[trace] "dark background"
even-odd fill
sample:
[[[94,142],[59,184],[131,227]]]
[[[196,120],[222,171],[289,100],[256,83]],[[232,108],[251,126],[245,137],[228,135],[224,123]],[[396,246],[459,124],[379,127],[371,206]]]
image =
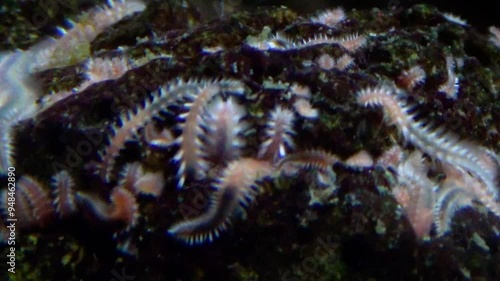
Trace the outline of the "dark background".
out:
[[[500,1],[496,0],[478,0],[474,1],[452,0],[438,0],[430,1],[408,0],[305,0],[307,1],[299,0],[225,0],[226,7],[237,7],[237,9],[242,9],[266,5],[276,5],[274,6],[284,5],[297,11],[304,13],[313,13],[318,10],[340,6],[347,10],[354,8],[359,9],[364,9],[376,7],[383,9],[393,6],[407,8],[419,3],[427,3],[436,6],[440,11],[452,13],[464,19],[470,24],[482,30],[486,30],[489,26],[493,25],[500,26]],[[217,6],[220,0],[192,0],[198,6],[203,7],[202,11],[208,16],[208,13],[217,14],[213,6]]]
[[[83,12],[97,5],[104,5],[105,0],[0,0],[0,50],[10,50],[18,48],[25,49],[46,36],[58,36],[56,26],[68,27],[65,20],[72,19]],[[437,7],[440,11],[451,13],[464,19],[481,33],[488,34],[488,28],[493,25],[500,28],[500,0],[479,0],[471,1],[449,0],[422,1],[418,0],[281,0],[224,0],[225,6],[225,14],[243,10],[250,10],[265,6],[286,6],[305,16],[313,15],[322,10],[337,7],[342,7],[348,11],[352,9],[368,9],[376,7],[380,9],[387,9],[391,8],[406,9],[420,3],[427,3]],[[209,20],[219,17],[221,13],[220,4],[222,0],[188,0],[199,12],[203,19]],[[48,21],[34,29],[26,25],[26,20],[32,19],[37,14],[45,14]],[[147,3],[160,6],[166,2],[183,3],[184,0],[141,0]]]

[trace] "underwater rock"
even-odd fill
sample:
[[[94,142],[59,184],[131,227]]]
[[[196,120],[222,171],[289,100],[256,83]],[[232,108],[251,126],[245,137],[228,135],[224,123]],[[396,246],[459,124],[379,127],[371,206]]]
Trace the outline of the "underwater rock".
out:
[[[28,176],[37,182],[37,188],[18,187],[19,206],[27,209],[25,217],[38,216],[30,209],[67,199],[72,212],[53,216],[51,223],[27,225],[17,236],[17,273],[1,280],[110,280],[120,274],[143,280],[445,280],[493,280],[500,275],[499,202],[499,124],[500,50],[485,32],[454,21],[430,5],[417,5],[401,10],[343,10],[336,8],[307,15],[284,7],[259,7],[245,11],[237,10],[204,23],[194,5],[182,5],[167,1],[145,1],[144,9],[137,9],[94,36],[86,51],[69,46],[66,51],[79,53],[57,67],[34,71],[28,74],[40,84],[39,96],[28,102],[39,109],[35,116],[10,124],[17,179]],[[140,1],[123,0],[113,4],[136,4]],[[102,64],[95,71],[88,66],[94,63]],[[2,205],[9,194],[2,189]],[[109,2],[96,11],[114,7]],[[52,265],[62,263],[63,270],[56,270]],[[175,225],[183,225],[181,236]]]

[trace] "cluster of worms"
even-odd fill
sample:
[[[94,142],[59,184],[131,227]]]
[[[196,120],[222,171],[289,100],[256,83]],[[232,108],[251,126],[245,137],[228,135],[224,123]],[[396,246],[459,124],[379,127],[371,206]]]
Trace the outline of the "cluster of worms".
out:
[[[95,175],[106,185],[113,186],[107,199],[77,189],[68,171],[62,171],[52,177],[50,194],[44,184],[28,176],[22,176],[17,183],[19,191],[16,195],[19,216],[23,218],[22,228],[45,227],[57,218],[67,219],[84,210],[100,220],[122,222],[126,230],[135,227],[140,216],[137,196],[161,197],[164,188],[177,188],[181,192],[192,187],[196,182],[209,181],[213,191],[209,207],[200,216],[177,222],[172,222],[166,233],[189,244],[200,244],[215,239],[228,229],[235,217],[243,214],[263,192],[259,183],[267,178],[290,177],[302,171],[311,171],[315,176],[310,188],[311,204],[325,204],[339,186],[332,166],[343,165],[354,172],[378,166],[386,170],[394,197],[404,211],[418,238],[429,236],[433,223],[439,236],[449,232],[452,219],[456,211],[479,202],[495,215],[500,216],[499,190],[499,157],[495,151],[460,139],[444,128],[435,126],[425,118],[420,117],[415,105],[408,101],[414,89],[425,85],[426,73],[422,67],[416,66],[402,71],[395,81],[385,80],[374,83],[369,87],[353,86],[351,95],[360,108],[369,106],[383,108],[386,121],[397,128],[405,142],[414,146],[413,151],[397,144],[375,160],[368,151],[362,150],[344,159],[324,149],[296,147],[295,139],[300,132],[299,123],[315,124],[322,116],[322,112],[314,106],[314,92],[306,85],[295,82],[274,81],[273,77],[263,80],[259,85],[245,78],[212,77],[171,80],[158,88],[133,109],[121,113],[114,125],[107,129],[108,141],[96,156]],[[333,71],[346,75],[356,72],[356,54],[369,47],[376,35],[367,35],[356,33],[333,36],[321,33],[309,38],[288,38],[286,28],[271,35],[265,30],[257,37],[248,37],[241,45],[265,56],[278,53],[285,56],[299,51],[328,45],[338,48],[340,55],[321,54],[310,64],[326,72]],[[107,59],[95,58],[85,64],[86,80],[78,89],[43,98],[44,110],[72,95],[82,94],[83,90],[101,81],[117,79],[130,70],[142,66],[119,58]],[[139,162],[125,163],[117,160],[126,148],[126,143],[138,140],[142,135],[149,147],[142,149],[176,150],[175,155],[165,165],[176,166],[175,180],[165,177],[160,166],[153,173]],[[348,18],[342,9],[336,8],[292,25],[319,25],[324,30],[342,31],[340,27]],[[457,60],[449,55],[444,58],[447,79],[435,91],[445,93],[450,100],[458,99],[460,81],[456,73]],[[252,112],[250,107],[258,95],[270,91],[276,92],[275,103],[261,117]],[[158,129],[157,122],[171,112],[172,106],[176,106],[176,126]],[[130,12],[138,12],[145,8],[138,2],[132,1],[129,12],[120,11],[114,22]],[[430,178],[427,173],[432,169],[445,174],[445,180]],[[206,55],[225,51],[222,46],[203,48]],[[51,45],[47,52],[62,47],[69,49],[70,43],[61,42],[57,47]],[[6,206],[6,190],[2,190],[0,201]],[[78,24],[71,36],[90,37],[78,32]],[[250,147],[249,139],[258,139],[258,147]],[[59,64],[46,56],[44,61]],[[96,33],[102,32],[103,27],[98,26]],[[105,21],[99,17],[95,17],[96,22]],[[234,75],[240,70],[235,66]]]

